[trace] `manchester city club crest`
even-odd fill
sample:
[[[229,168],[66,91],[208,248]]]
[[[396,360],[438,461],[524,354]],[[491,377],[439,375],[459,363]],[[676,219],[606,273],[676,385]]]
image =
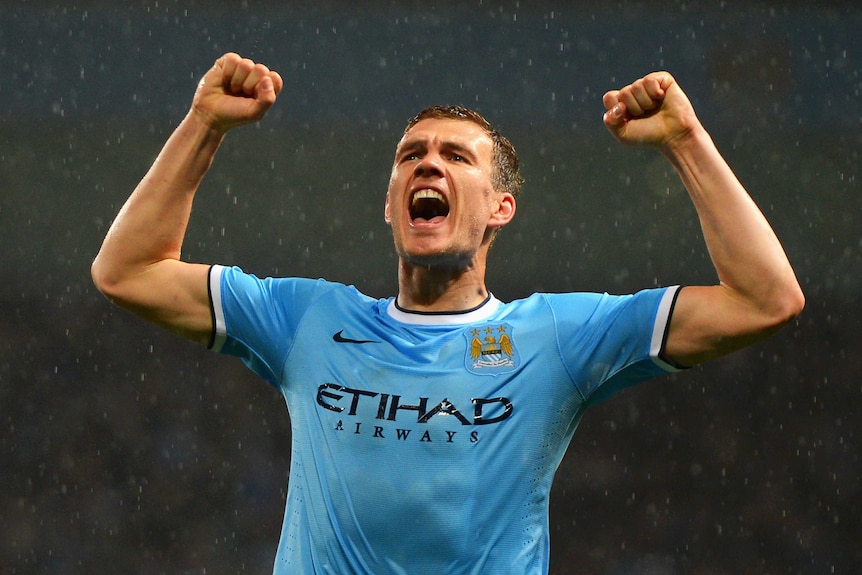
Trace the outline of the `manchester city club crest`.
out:
[[[512,327],[506,323],[495,323],[477,327],[472,327],[464,331],[468,343],[466,353],[465,361],[467,369],[473,373],[481,375],[493,375],[510,372],[516,369],[519,363],[519,356],[514,343]]]

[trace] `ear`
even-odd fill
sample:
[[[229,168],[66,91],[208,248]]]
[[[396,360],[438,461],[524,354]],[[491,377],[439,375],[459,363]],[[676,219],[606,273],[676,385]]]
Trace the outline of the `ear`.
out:
[[[488,224],[489,227],[501,228],[510,222],[513,218],[516,211],[516,202],[515,198],[511,193],[505,192],[501,192],[496,200],[497,204],[495,212],[492,214]]]
[[[390,203],[389,198],[389,194],[387,191],[385,198],[384,219],[387,224],[391,224]]]

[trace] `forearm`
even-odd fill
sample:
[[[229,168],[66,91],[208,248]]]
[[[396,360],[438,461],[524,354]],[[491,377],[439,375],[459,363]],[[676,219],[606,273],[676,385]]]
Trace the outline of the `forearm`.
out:
[[[704,239],[721,284],[730,294],[757,312],[780,318],[798,309],[802,296],[796,277],[779,241],[766,219],[723,158],[704,129],[699,124],[686,137],[663,151],[677,170],[696,208],[703,231]]]
[[[195,193],[208,169],[224,135],[211,129],[191,112],[181,123],[170,137],[152,166],[123,206],[110,228],[93,265],[93,278],[102,289],[143,272],[152,264],[168,259],[178,260],[189,219]]]

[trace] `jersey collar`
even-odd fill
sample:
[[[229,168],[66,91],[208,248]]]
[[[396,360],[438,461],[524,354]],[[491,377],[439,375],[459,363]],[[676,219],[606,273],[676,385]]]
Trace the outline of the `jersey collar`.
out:
[[[387,307],[387,312],[390,317],[402,323],[417,325],[456,325],[467,324],[486,320],[498,310],[501,302],[489,293],[487,298],[480,304],[474,308],[458,312],[420,312],[407,310],[397,305],[396,298],[391,298]]]

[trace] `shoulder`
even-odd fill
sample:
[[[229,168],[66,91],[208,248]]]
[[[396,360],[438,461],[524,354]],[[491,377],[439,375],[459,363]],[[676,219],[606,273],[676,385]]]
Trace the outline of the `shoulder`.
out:
[[[585,292],[552,293],[538,292],[524,298],[511,301],[502,305],[502,312],[509,314],[535,314],[543,312],[555,313],[561,311],[571,312],[575,310],[594,310],[608,294]]]
[[[633,293],[621,294],[616,294],[592,292],[550,293],[535,294],[546,301],[549,306],[556,308],[565,308],[587,310],[620,310],[628,308],[653,308],[660,305],[665,298],[675,296],[678,286],[671,287],[648,288]]]
[[[211,300],[214,308],[237,309],[268,309],[275,314],[286,312],[295,315],[312,308],[331,308],[335,314],[336,310],[363,309],[376,305],[378,301],[362,293],[354,286],[326,280],[296,277],[260,277],[245,272],[237,267],[213,266],[210,277],[210,288]]]
[[[230,267],[217,265],[211,267],[210,278],[211,286],[222,290],[229,289],[236,291],[253,291],[271,293],[282,293],[289,292],[297,295],[304,293],[317,297],[330,293],[338,294],[348,297],[365,298],[365,296],[354,287],[320,278],[316,279],[300,277],[278,277],[270,276],[260,277],[254,274],[243,271],[240,267],[234,266]]]
[[[613,322],[621,318],[641,317],[647,322],[658,314],[669,315],[673,302],[678,290],[678,285],[673,287],[651,288],[628,294],[615,294],[592,292],[536,293],[526,298],[513,301],[504,305],[502,313],[535,321],[541,319],[545,313],[557,324],[575,324],[602,323]]]

